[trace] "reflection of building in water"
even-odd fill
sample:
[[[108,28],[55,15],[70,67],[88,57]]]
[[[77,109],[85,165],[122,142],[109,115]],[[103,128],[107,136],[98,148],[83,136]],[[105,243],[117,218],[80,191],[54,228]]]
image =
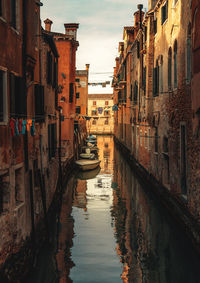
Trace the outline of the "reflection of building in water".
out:
[[[182,231],[177,231],[175,224],[166,217],[166,212],[151,198],[145,193],[140,184],[129,167],[123,159],[119,157],[117,150],[113,153],[115,157],[113,183],[118,185],[113,190],[113,204],[112,213],[115,231],[117,246],[116,250],[124,266],[122,276],[123,282],[128,282],[139,283],[143,282],[150,283],[156,283],[160,282],[164,283],[175,282],[197,282],[196,278],[199,278],[199,259],[192,253],[191,248]],[[178,263],[178,270],[184,270],[180,280],[180,274],[177,270]],[[196,262],[195,269],[193,265],[189,266],[191,262]]]
[[[74,191],[74,195],[73,206],[80,208],[82,208],[86,210],[87,208],[87,199],[86,195],[87,187],[87,181],[85,180],[77,180],[77,185],[75,190]]]
[[[63,193],[61,210],[59,220],[58,218],[59,225],[59,229],[58,244],[56,258],[56,265],[58,270],[59,276],[59,282],[62,283],[66,282],[71,283],[72,281],[69,277],[70,270],[74,265],[73,261],[71,259],[71,252],[70,250],[73,245],[73,241],[72,241],[74,234],[74,221],[71,215],[72,209],[73,194],[73,190],[76,184],[72,178],[69,182],[67,187],[64,193]]]
[[[99,149],[99,158],[101,161],[101,165],[100,163],[101,169],[101,173],[109,173],[109,174],[113,172],[113,156],[114,144],[113,137],[108,135],[99,135],[97,141],[97,145]]]

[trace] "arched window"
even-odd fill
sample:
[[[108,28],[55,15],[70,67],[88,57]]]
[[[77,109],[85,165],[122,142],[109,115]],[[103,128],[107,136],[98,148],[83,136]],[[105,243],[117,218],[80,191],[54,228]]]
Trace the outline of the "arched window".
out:
[[[174,88],[177,88],[177,40],[175,40],[174,47]]]
[[[163,90],[163,55],[161,55],[160,58],[160,91],[162,94]]]
[[[187,63],[186,70],[186,79],[188,83],[190,82],[191,78],[191,23],[189,23],[188,27],[187,42],[187,52],[186,57],[187,55],[186,65]]]
[[[171,89],[172,74],[172,50],[170,46],[168,53],[168,88]]]
[[[158,58],[156,61],[156,66],[153,71],[153,95],[154,97],[159,95],[159,71]]]
[[[138,92],[138,85],[137,81],[135,81],[134,86],[134,104],[137,104]]]

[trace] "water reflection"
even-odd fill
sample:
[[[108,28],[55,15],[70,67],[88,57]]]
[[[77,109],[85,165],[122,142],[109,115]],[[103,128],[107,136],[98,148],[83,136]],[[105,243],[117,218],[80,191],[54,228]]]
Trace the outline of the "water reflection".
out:
[[[68,282],[101,283],[105,282],[112,283],[122,282],[131,283],[200,283],[200,261],[184,234],[178,226],[171,218],[165,210],[151,194],[148,189],[142,186],[114,146],[112,137],[106,136],[98,137],[99,157],[101,161],[101,171],[93,175],[89,174],[88,178],[83,174],[72,176],[63,195],[61,209],[56,222],[52,221],[52,228],[57,222],[57,232],[52,233],[53,243],[50,248],[42,251],[37,270],[25,281],[31,283]]]
[[[112,215],[115,221],[116,236],[117,242],[117,250],[124,267],[122,277],[123,282],[144,283],[185,283],[200,282],[200,270],[199,272],[200,261],[199,257],[195,254],[191,245],[181,230],[152,195],[147,188],[144,189],[132,173],[128,165],[122,159],[115,150],[115,161],[113,182],[119,185],[114,191]]]

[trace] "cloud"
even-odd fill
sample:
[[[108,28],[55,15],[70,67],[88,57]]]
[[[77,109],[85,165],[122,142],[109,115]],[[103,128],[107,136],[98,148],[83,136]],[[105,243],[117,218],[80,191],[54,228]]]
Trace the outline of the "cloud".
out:
[[[90,79],[108,80],[110,75],[109,74],[105,75],[101,74],[99,77],[92,75],[95,73],[112,72],[115,64],[115,57],[117,56],[118,42],[122,41],[123,33],[123,27],[125,26],[134,24],[134,19],[133,14],[137,9],[138,0],[55,0],[43,0],[44,5],[41,10],[42,21],[47,18],[50,18],[53,22],[52,31],[64,32],[64,23],[74,22],[75,23],[80,23],[78,34],[79,47],[77,53],[77,69],[84,69],[86,63],[90,63],[91,67],[90,70],[91,74]],[[139,3],[143,4],[146,9],[148,0],[140,0]]]

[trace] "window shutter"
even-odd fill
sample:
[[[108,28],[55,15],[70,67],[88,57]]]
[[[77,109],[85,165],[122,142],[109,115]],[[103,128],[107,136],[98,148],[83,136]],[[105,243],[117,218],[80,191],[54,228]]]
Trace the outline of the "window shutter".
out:
[[[11,0],[11,23],[12,27],[16,28],[16,0]]]
[[[4,115],[4,93],[3,80],[3,76],[4,72],[0,70],[0,121],[3,121]]]
[[[44,122],[45,118],[44,120],[44,87],[38,84],[36,85],[35,86],[35,120],[38,122]]]
[[[2,4],[2,0],[0,0],[0,16],[4,15],[3,14]]]
[[[73,101],[73,94],[74,90],[73,87],[73,83],[70,83],[69,92],[70,90],[69,97],[69,103],[72,103]]]
[[[156,90],[158,96],[159,94],[159,66],[157,66],[157,92]]]
[[[188,37],[187,40],[187,81],[190,82],[191,78],[191,37]]]
[[[156,94],[155,95],[156,91],[156,83],[155,85],[156,79],[155,80],[156,76],[156,72],[154,67],[153,70],[153,95],[155,98]]]
[[[10,113],[11,117],[15,118],[13,117],[15,117],[15,77],[11,72],[10,74]]]

